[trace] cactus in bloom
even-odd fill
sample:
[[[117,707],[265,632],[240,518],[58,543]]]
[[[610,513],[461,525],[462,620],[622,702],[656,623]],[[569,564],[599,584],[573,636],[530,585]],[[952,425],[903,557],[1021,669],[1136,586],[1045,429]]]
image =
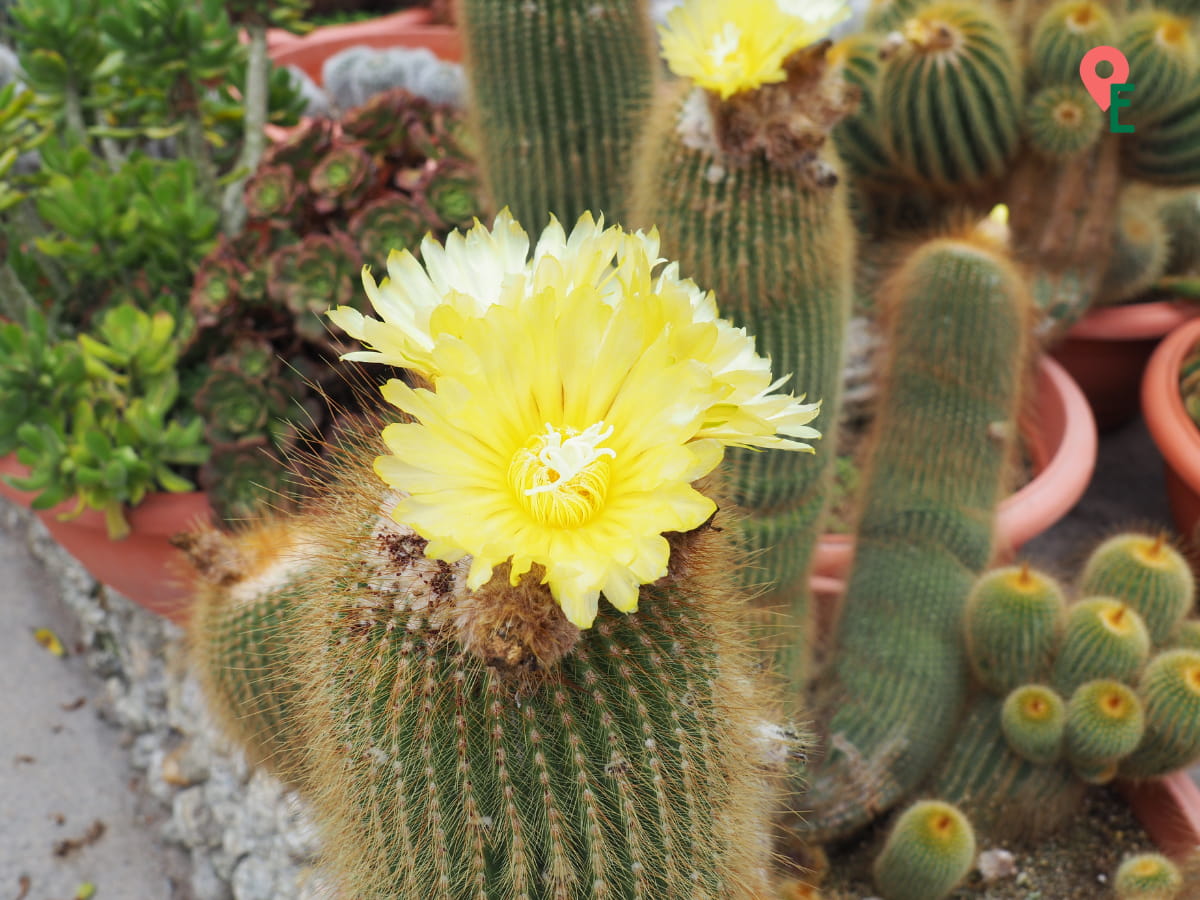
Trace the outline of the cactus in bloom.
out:
[[[1019,114],[1023,93],[1016,49],[1005,25],[987,5],[949,0],[922,6],[898,27],[902,40],[880,67],[879,82],[882,87],[878,108],[880,128],[897,164],[919,185],[946,193],[969,191],[1001,176],[1018,146]]]
[[[797,830],[822,837],[848,834],[894,803],[923,780],[956,731],[966,701],[969,670],[962,637],[964,608],[971,586],[991,557],[995,508],[1002,491],[1026,361],[1029,303],[1023,280],[1010,262],[981,236],[930,241],[910,256],[884,286],[883,301],[891,325],[887,340],[891,356],[874,423],[874,448],[866,475],[855,562],[844,605],[830,681],[819,688],[820,709],[833,711],[821,728],[830,735],[827,756],[813,772],[806,819]]]
[[[1180,897],[1183,886],[1183,876],[1178,866],[1162,854],[1154,853],[1141,853],[1126,857],[1121,863],[1113,880],[1113,887],[1117,900],[1175,900]]]
[[[330,314],[335,323],[367,346],[350,357],[408,368],[423,387],[390,380],[382,394],[407,417],[349,448],[320,505],[301,520],[315,523],[300,552],[285,552],[284,569],[240,577],[242,546],[264,542],[258,530],[228,541],[229,566],[201,565],[207,622],[192,629],[213,699],[263,742],[280,696],[306,746],[294,781],[312,799],[343,893],[368,900],[399,897],[761,898],[770,892],[772,777],[795,766],[796,739],[770,723],[780,709],[748,650],[745,602],[731,581],[737,566],[714,472],[727,444],[806,450],[816,406],[780,392],[748,335],[718,317],[714,300],[670,267],[657,276],[658,240],[582,219],[569,236],[553,222],[527,261],[530,240],[510,216],[501,213],[494,226],[421,244],[427,272],[407,250],[391,255],[387,281],[363,280],[379,321],[345,305]],[[265,651],[283,646],[289,652],[276,674],[294,686],[281,694],[259,678]],[[286,748],[263,746],[260,757],[283,760]]]
[[[1052,685],[1065,696],[1070,696],[1082,683],[1098,678],[1133,680],[1144,666],[1150,652],[1150,643],[1145,624],[1133,608],[1111,597],[1094,597],[1074,604],[1069,611],[1062,644],[1053,666]]]
[[[1082,592],[1118,598],[1138,612],[1146,626],[1151,643],[1155,646],[1162,645],[1192,607],[1195,596],[1195,581],[1187,561],[1162,535],[1127,533],[1112,538],[1098,546],[1089,557],[1082,572],[1079,588]]]
[[[966,817],[953,805],[937,801],[922,801],[914,804],[900,814],[890,831],[884,847],[874,865],[874,881],[884,900],[941,900],[963,881],[974,863],[976,844],[974,831]]]
[[[1131,753],[1138,745],[1144,733],[1144,715],[1142,703],[1130,687],[1118,681],[1107,679],[1100,679],[1082,684],[1067,701],[1064,743],[1065,754],[1072,764],[1084,772],[1111,767],[1114,775],[1116,762]]]
[[[1002,695],[1047,673],[1061,635],[1066,607],[1062,589],[1053,578],[1024,565],[991,570],[984,574],[971,590],[965,614],[965,630],[968,658],[977,680],[991,692]]]
[[[1052,689],[1044,685],[1031,684],[1016,688],[1005,699],[1001,714],[1001,726],[1009,745],[1016,754],[1037,765],[1053,764],[1061,755],[1066,719],[1066,709],[1062,698]]]
[[[1155,657],[1146,668],[1137,690],[1145,708],[1146,730],[1145,739],[1132,755],[1122,762],[1121,773],[1137,777],[1161,775],[1185,767],[1200,758],[1200,651],[1179,649],[1164,652]]]
[[[619,221],[624,216],[628,162],[641,115],[653,95],[657,59],[645,0],[550,0],[524,4],[495,0],[465,0],[455,11],[462,35],[485,190],[495,207],[508,207],[527,229],[541,228],[551,213],[563,221],[573,221],[587,208]]]
[[[740,541],[755,563],[742,574],[747,582],[772,588],[756,602],[786,623],[780,664],[796,702],[803,695],[813,637],[807,578],[831,479],[845,331],[850,309],[855,241],[844,184],[829,134],[852,102],[844,81],[826,62],[823,37],[840,12],[810,21],[762,0],[746,3],[718,2],[715,12],[697,1],[673,11],[663,32],[664,55],[674,71],[686,77],[650,118],[633,176],[631,223],[660,230],[665,251],[701,283],[712,287],[733,321],[755,336],[761,351],[822,402],[823,437],[814,458],[732,449],[727,468],[734,501],[745,514],[739,525]],[[723,66],[708,68],[707,30],[727,22],[747,36]]]

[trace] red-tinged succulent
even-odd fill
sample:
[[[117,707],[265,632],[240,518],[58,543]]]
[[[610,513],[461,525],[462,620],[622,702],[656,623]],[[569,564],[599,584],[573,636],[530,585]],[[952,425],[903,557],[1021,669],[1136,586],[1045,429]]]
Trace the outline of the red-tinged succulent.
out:
[[[338,210],[348,211],[358,206],[373,187],[377,172],[375,161],[361,143],[339,143],[326,152],[313,168],[309,176],[308,185],[313,195],[313,206],[318,213],[327,215]]]
[[[400,87],[376,94],[365,103],[345,113],[340,122],[342,132],[347,138],[361,142],[371,154],[403,163],[422,160],[426,154],[420,153],[413,139],[415,131],[427,116],[431,108],[429,102]]]
[[[480,210],[479,192],[481,188],[475,171],[467,166],[456,162],[447,161],[438,164],[427,171],[423,184],[425,202],[447,228],[469,226]]]
[[[314,160],[327,151],[333,142],[334,124],[332,120],[323,118],[306,119],[302,124],[290,130],[286,138],[272,145],[264,157],[263,164],[268,166],[287,165],[302,173],[311,167]]]
[[[424,212],[407,195],[395,192],[390,192],[365,205],[350,219],[348,231],[368,264],[374,266],[383,266],[392,250],[407,250],[417,253],[421,239],[431,230],[431,224]]]
[[[248,215],[252,220],[286,226],[298,204],[305,187],[297,180],[291,167],[284,165],[262,166],[246,183],[244,199]]]
[[[361,305],[359,280],[362,258],[353,241],[344,232],[335,232],[329,235],[309,234],[299,244],[288,245],[275,252],[268,263],[268,293],[272,300],[285,304],[295,317],[294,323],[297,333],[306,340],[319,343],[327,342],[329,335],[323,315],[330,308],[345,304]]]
[[[215,251],[205,259],[194,280],[189,302],[189,308],[195,318],[198,329],[216,326],[224,319],[237,300],[242,276],[246,267],[236,258]]]

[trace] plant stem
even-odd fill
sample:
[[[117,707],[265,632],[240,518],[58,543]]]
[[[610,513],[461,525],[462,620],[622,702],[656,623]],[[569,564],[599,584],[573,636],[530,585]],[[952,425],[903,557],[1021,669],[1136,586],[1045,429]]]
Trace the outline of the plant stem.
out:
[[[240,174],[226,186],[222,202],[222,231],[231,238],[241,231],[246,219],[246,211],[243,198],[244,186],[248,178],[256,170],[265,150],[266,138],[264,130],[268,117],[269,95],[268,91],[269,61],[267,50],[266,24],[255,22],[246,26],[250,38],[244,99],[244,127],[242,147],[234,168]]]

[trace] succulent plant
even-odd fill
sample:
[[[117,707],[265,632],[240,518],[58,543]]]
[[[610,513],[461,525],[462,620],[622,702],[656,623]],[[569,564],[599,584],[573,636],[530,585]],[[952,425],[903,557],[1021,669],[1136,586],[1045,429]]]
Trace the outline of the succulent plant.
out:
[[[304,187],[303,183],[298,182],[292,169],[283,165],[261,166],[248,181],[245,188],[245,203],[250,219],[286,225]]]
[[[423,237],[430,230],[428,218],[416,205],[404,202],[395,196],[383,196],[363,206],[348,222],[348,233],[360,249],[365,260],[370,264],[380,266],[385,263],[390,251],[407,249],[416,252]]]
[[[374,160],[363,144],[338,142],[323,154],[312,168],[308,178],[308,186],[312,194],[313,205],[317,212],[326,215],[339,210],[345,212],[356,208],[371,191],[375,181],[377,170]]]
[[[471,167],[457,162],[443,162],[430,167],[422,183],[425,201],[445,227],[468,226],[478,213],[480,206],[480,185],[477,174]]]
[[[294,314],[297,333],[311,342],[320,343],[326,340],[327,330],[323,320],[324,313],[333,306],[350,304],[358,295],[358,276],[361,265],[361,257],[352,240],[343,231],[330,234],[308,234],[298,243],[282,247],[273,254],[268,263],[269,270],[268,293],[274,301],[284,304]]]

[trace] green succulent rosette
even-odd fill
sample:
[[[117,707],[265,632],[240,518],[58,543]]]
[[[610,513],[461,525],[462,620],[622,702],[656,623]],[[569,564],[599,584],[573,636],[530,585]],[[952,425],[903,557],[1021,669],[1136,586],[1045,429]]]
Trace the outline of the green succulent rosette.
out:
[[[294,314],[296,331],[302,338],[315,343],[328,343],[330,336],[324,322],[324,312],[339,305],[360,303],[359,279],[362,258],[350,237],[341,231],[329,235],[309,234],[300,243],[286,246],[276,251],[268,262],[268,294],[272,300],[284,304]]]
[[[286,510],[292,507],[298,494],[286,464],[273,453],[264,442],[220,451],[201,469],[200,480],[217,514],[229,523],[255,518],[271,510]]]
[[[364,205],[348,222],[348,232],[369,265],[382,267],[392,250],[408,250],[416,254],[422,239],[431,229],[428,217],[407,195],[396,192],[390,192]]]
[[[306,186],[297,180],[291,167],[284,165],[263,166],[248,180],[245,187],[244,200],[249,218],[260,222],[277,223],[286,226],[297,207]]]
[[[333,140],[333,122],[325,118],[315,118],[306,120],[298,126],[289,130],[287,136],[282,140],[273,144],[264,156],[263,166],[289,166],[296,170],[305,171],[311,168],[316,160],[331,147]]]
[[[476,172],[468,166],[453,162],[444,162],[430,169],[423,185],[424,198],[431,210],[447,228],[466,227],[483,211],[480,197],[480,183]]]
[[[312,169],[308,181],[308,186],[312,194],[312,206],[321,214],[328,215],[340,210],[349,211],[360,205],[374,185],[377,168],[374,160],[363,145],[358,143],[339,143],[328,150]]]
[[[369,153],[395,160],[405,161],[424,157],[413,142],[414,131],[424,120],[430,108],[428,101],[402,88],[395,88],[375,94],[365,103],[346,112],[340,120],[341,132],[348,138],[361,143]]]
[[[196,274],[188,305],[198,328],[213,327],[223,320],[237,301],[246,266],[236,258],[217,251],[205,258]]]
[[[195,406],[204,418],[206,438],[216,447],[237,446],[248,442],[265,440],[269,434],[269,427],[272,417],[286,412],[287,398],[278,387],[235,371],[217,370],[211,373],[194,399]]]

